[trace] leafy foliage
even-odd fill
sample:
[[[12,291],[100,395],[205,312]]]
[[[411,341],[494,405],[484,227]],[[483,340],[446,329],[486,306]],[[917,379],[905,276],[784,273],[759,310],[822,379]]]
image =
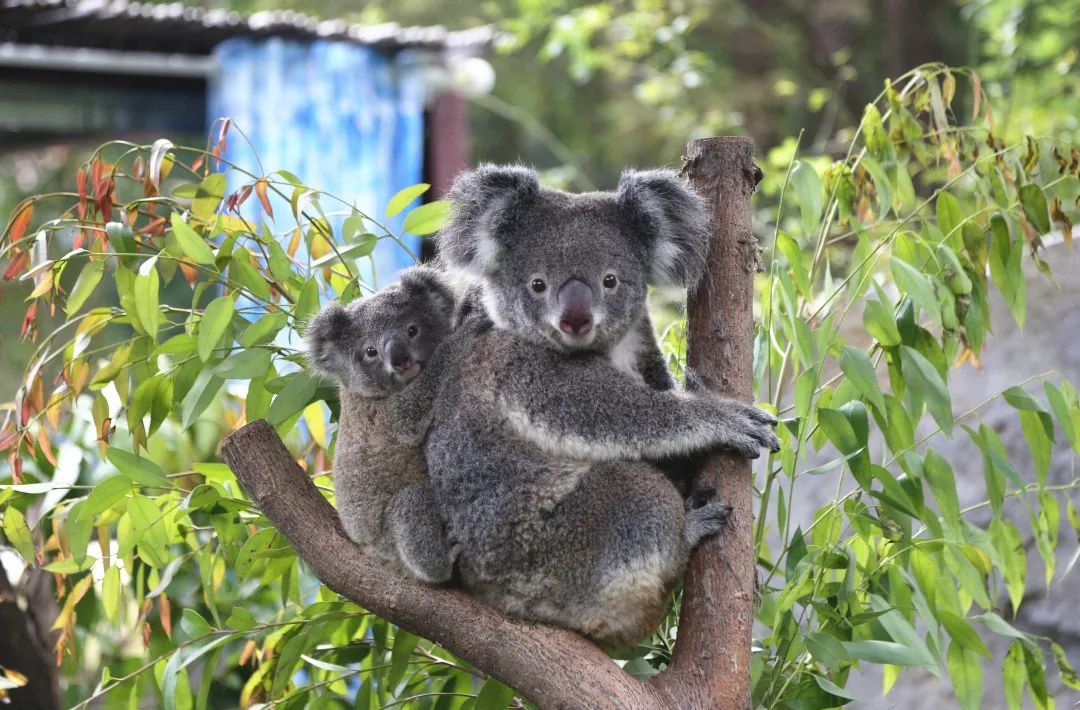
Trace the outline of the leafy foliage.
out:
[[[275,426],[326,493],[337,405],[333,388],[304,372],[295,334],[327,297],[352,301],[373,286],[357,276],[378,240],[396,238],[380,221],[282,171],[257,176],[220,162],[224,128],[210,150],[113,142],[99,149],[78,173],[75,192],[33,197],[17,207],[2,236],[7,277],[35,283],[21,330],[38,344],[0,438],[12,470],[0,493],[4,538],[24,562],[55,573],[62,635],[57,649],[72,703],[101,698],[110,706],[143,700],[169,708],[241,703],[328,706],[507,707],[514,693],[422,639],[395,628],[318,584],[214,456],[223,432],[260,416]],[[1080,173],[1080,152],[1044,139],[1005,144],[994,135],[991,112],[976,75],[932,65],[904,75],[867,108],[850,149],[840,158],[780,155],[762,192],[776,233],[766,249],[755,363],[758,397],[782,413],[784,450],[767,461],[755,531],[762,581],[758,619],[767,630],[753,657],[754,699],[761,706],[827,707],[848,703],[847,680],[855,664],[882,664],[887,688],[909,666],[949,678],[963,705],[976,708],[985,682],[979,666],[991,634],[1012,640],[1001,681],[1009,702],[1047,706],[1046,667],[1053,663],[1065,684],[1078,683],[1062,650],[1051,641],[1017,630],[998,601],[1004,594],[1014,614],[1031,582],[1019,524],[1004,513],[1006,499],[1022,499],[1051,584],[1062,513],[1080,535],[1072,484],[1049,483],[1049,451],[1056,441],[1080,450],[1080,405],[1074,385],[1046,376],[1039,391],[1022,382],[998,395],[1015,408],[1035,465],[1036,480],[1023,480],[994,430],[953,409],[950,372],[977,360],[989,333],[991,288],[996,288],[1019,324],[1027,314],[1022,262],[1031,260],[1049,275],[1040,244],[1053,227],[1070,236]],[[988,499],[962,509],[952,467],[932,446],[938,436],[966,436],[983,455]],[[679,621],[673,613],[653,641],[622,657],[627,672],[645,678],[666,666]],[[802,529],[790,511],[800,487],[828,472],[838,476],[837,496]],[[447,206],[436,201],[406,213],[405,227],[421,235],[438,229]],[[402,212],[427,187],[413,185],[389,201],[387,216]],[[664,335],[676,368],[680,365],[684,328],[677,322]],[[260,201],[268,221],[256,224],[244,217],[244,203]],[[976,527],[970,514],[987,509],[990,523]],[[64,315],[49,330],[45,313]]]

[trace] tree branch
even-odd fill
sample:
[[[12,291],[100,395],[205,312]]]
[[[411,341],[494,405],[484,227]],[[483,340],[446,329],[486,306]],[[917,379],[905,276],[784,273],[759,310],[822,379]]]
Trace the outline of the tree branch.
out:
[[[255,504],[326,586],[395,624],[439,644],[545,708],[663,708],[653,689],[628,675],[596,646],[572,632],[515,620],[459,591],[425,585],[392,569],[354,544],[343,532],[336,512],[287,450],[274,429],[260,419],[227,436],[222,446],[222,456]]]
[[[697,547],[684,582],[679,632],[671,669],[656,679],[661,689],[676,688],[686,707],[747,708],[750,703],[750,656],[756,569],[754,565],[752,471],[749,460],[733,454],[721,453],[711,456],[696,481],[696,488],[717,488],[717,498],[734,507],[727,530]],[[697,139],[688,144],[685,172],[695,190],[712,204],[714,236],[708,257],[706,275],[688,300],[688,365],[695,369],[709,389],[723,396],[752,401],[753,296],[752,283],[758,264],[758,246],[751,230],[750,198],[761,174],[753,160],[753,140],[742,137]]]

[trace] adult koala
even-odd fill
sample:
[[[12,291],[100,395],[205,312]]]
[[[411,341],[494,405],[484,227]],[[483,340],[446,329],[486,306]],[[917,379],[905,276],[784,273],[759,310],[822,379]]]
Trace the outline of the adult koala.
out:
[[[608,648],[639,642],[655,628],[694,545],[720,529],[730,509],[714,502],[689,510],[677,490],[652,461],[726,447],[756,458],[761,447],[778,449],[772,415],[740,402],[673,391],[646,314],[647,283],[694,284],[701,274],[709,237],[705,205],[673,172],[625,172],[616,192],[573,194],[539,187],[536,173],[520,167],[485,166],[459,176],[450,193],[455,213],[436,239],[442,259],[478,282],[492,329],[470,329],[472,341],[446,371],[425,448],[436,500],[459,547],[459,566],[464,587],[512,615],[574,629]]]

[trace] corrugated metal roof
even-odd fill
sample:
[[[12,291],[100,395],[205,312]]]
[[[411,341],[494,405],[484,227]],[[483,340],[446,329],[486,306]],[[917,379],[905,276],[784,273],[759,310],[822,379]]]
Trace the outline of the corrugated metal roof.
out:
[[[185,6],[180,3],[154,4],[116,0],[0,0],[0,42],[189,54],[207,54],[221,41],[238,36],[338,39],[392,50],[413,47],[437,49],[481,49],[491,44],[497,34],[490,25],[463,31],[449,31],[441,26],[403,27],[393,23],[374,25],[351,24],[343,20],[323,20],[291,10],[259,12],[250,14]]]

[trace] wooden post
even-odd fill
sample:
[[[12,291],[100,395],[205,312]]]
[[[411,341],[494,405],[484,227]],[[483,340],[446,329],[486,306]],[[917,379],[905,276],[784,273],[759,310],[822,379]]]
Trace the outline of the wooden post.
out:
[[[750,461],[733,454],[712,455],[699,475],[696,487],[715,487],[718,499],[734,506],[727,531],[701,545],[693,556],[684,584],[682,613],[671,673],[661,676],[661,687],[674,683],[683,695],[679,707],[732,709],[749,707],[750,656],[756,574],[753,539],[753,481]],[[696,191],[708,200],[712,208],[714,234],[704,278],[688,300],[688,364],[697,371],[711,392],[749,402],[752,396],[753,300],[752,280],[758,266],[758,246],[751,230],[750,199],[761,174],[753,160],[753,142],[746,137],[717,137],[689,142],[683,171]]]

